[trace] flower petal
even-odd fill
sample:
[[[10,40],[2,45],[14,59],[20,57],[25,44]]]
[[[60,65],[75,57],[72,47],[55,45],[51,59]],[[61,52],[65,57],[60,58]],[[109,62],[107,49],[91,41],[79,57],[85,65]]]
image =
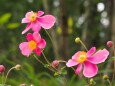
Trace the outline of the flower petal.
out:
[[[93,64],[87,61],[85,62],[84,63],[84,67],[83,74],[84,76],[89,78],[93,77],[97,74],[98,70],[98,68],[96,64]]]
[[[82,64],[78,64],[77,68],[75,72],[77,74],[79,74],[81,72],[82,68]]]
[[[45,48],[46,44],[46,41],[43,39],[42,38],[38,44],[38,47],[41,49]]]
[[[50,15],[45,15],[45,16],[38,18],[38,20],[41,26],[45,29],[50,29],[54,24],[56,20],[54,16]]]
[[[30,16],[35,12],[31,11],[26,13],[25,17],[29,19],[30,17]]]
[[[98,64],[104,62],[107,58],[109,54],[109,52],[105,49],[101,50],[100,50],[95,53],[95,54],[88,58],[87,59],[88,61],[94,64]]]
[[[25,18],[23,18],[21,23],[29,23],[31,21],[29,19]]]
[[[90,56],[96,51],[96,47],[92,47],[87,53],[89,57]]]
[[[31,27],[31,23],[28,23],[27,28],[26,26],[25,30],[22,31],[22,34],[26,33]]]
[[[40,48],[36,48],[34,51],[39,57],[41,55],[41,51]]]
[[[35,32],[39,32],[41,28],[41,25],[40,27],[39,22],[35,21],[36,22],[32,22],[32,30]]]
[[[40,42],[41,38],[40,34],[38,32],[34,32],[33,35],[34,39],[37,43]]]
[[[78,65],[79,63],[73,59],[70,59],[66,64],[67,67],[70,67]]]
[[[28,33],[26,37],[27,40],[29,41],[33,40],[33,35],[30,33]]]
[[[45,13],[42,11],[38,11],[37,15],[38,17],[43,15]]]
[[[20,49],[22,54],[28,57],[30,56],[28,55],[30,55],[32,51],[30,50],[28,46],[28,42],[22,42],[19,46]]]
[[[81,51],[79,51],[73,55],[72,58],[73,59],[75,59],[76,60]]]

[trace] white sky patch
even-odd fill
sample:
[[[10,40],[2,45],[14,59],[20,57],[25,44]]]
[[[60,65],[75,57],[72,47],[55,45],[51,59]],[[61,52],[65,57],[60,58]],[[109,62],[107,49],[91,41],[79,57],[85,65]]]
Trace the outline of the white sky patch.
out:
[[[97,11],[100,12],[104,10],[105,8],[105,7],[104,3],[98,3],[97,6]]]
[[[29,3],[33,3],[34,0],[28,0]]]
[[[107,16],[107,12],[105,11],[101,13],[101,17],[106,18]]]
[[[54,4],[55,7],[58,7],[60,5],[58,0],[54,0],[53,4]]]
[[[85,17],[83,15],[79,17],[76,25],[78,27],[80,27],[83,23],[85,19]]]
[[[108,26],[109,24],[109,19],[105,18],[101,18],[100,22],[105,26]]]

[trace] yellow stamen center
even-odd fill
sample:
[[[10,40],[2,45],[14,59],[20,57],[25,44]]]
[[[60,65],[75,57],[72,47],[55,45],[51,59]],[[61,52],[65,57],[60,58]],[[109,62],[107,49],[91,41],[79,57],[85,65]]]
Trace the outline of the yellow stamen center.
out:
[[[30,17],[31,18],[29,18],[31,22],[32,22],[36,21],[37,17],[37,13],[33,13]]]
[[[29,42],[29,48],[32,50],[34,50],[36,47],[37,46],[36,42],[32,40],[32,41]]]
[[[76,58],[77,62],[83,63],[86,59],[88,55],[87,54],[87,53],[83,51],[81,52],[80,53],[77,58],[77,60]]]

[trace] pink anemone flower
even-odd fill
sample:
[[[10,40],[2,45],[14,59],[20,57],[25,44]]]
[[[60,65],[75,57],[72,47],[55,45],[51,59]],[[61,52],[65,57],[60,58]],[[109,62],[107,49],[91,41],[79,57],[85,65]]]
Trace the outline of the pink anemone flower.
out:
[[[31,12],[27,12],[25,16],[26,17],[22,19],[22,23],[28,23],[25,29],[22,33],[23,34],[27,32],[31,27],[34,32],[39,32],[42,26],[44,29],[50,29],[54,24],[56,20],[54,16],[50,15],[41,16],[45,13],[43,11],[39,11],[36,13],[32,11]]]
[[[106,49],[100,50],[95,53],[93,53],[97,50],[95,49],[97,48],[93,47],[87,52],[81,51],[79,51],[72,56],[72,59],[71,59],[66,63],[67,67],[70,67],[78,65],[77,66],[75,73],[78,74],[82,71],[82,66],[84,66],[83,73],[84,76],[88,78],[89,78],[93,77],[97,74],[98,70],[97,64],[104,62],[107,58],[109,54],[109,53]]]
[[[29,55],[33,52],[35,52],[39,57],[43,48],[44,49],[46,45],[46,41],[45,40],[41,38],[40,34],[36,32],[32,33],[34,34],[28,33],[26,37],[28,41],[29,42],[24,42],[20,43],[19,47],[21,51],[22,54],[28,57],[29,57]]]

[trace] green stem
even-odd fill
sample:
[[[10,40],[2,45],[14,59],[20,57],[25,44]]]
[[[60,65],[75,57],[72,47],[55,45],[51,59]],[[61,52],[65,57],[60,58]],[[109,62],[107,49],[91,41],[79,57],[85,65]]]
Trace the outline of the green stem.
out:
[[[44,58],[49,65],[50,67],[51,65],[51,64],[47,58],[46,57],[43,51],[42,50],[42,54]]]
[[[12,67],[11,70],[10,68],[6,75],[5,80],[3,86],[5,86],[5,84],[7,80],[8,76],[11,71],[12,70],[16,67]]]
[[[86,49],[87,52],[88,50],[83,42],[80,40],[81,45]]]
[[[43,65],[44,65],[44,63],[38,59],[36,55],[35,54],[33,55],[36,60]]]
[[[107,79],[107,83],[108,82],[110,86],[112,86],[112,85],[109,79]]]
[[[35,54],[33,55],[36,60],[44,66],[45,64],[37,58],[37,56]],[[47,67],[48,69],[54,72],[56,71],[53,70],[49,67]]]
[[[2,73],[2,86],[4,83],[4,73]]]
[[[54,46],[53,40],[49,33],[48,33],[46,29],[44,29],[51,41]]]

